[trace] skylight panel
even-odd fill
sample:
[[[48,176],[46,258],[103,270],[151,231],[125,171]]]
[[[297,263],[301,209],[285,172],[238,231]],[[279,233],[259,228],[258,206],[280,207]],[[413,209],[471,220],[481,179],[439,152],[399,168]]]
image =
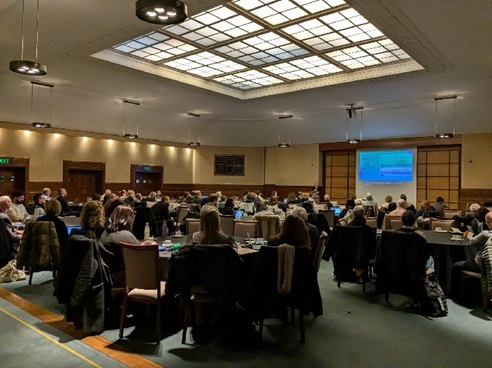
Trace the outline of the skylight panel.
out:
[[[273,1],[261,1],[257,2],[241,1],[235,2],[235,4],[249,11],[257,17],[275,26],[286,22],[306,16],[309,14],[301,8],[297,6],[297,4],[290,0],[277,0]]]
[[[181,59],[177,59],[163,64],[164,65],[191,73],[203,77],[209,77],[244,69],[246,67],[231,60],[228,60],[212,53],[208,52],[202,52],[202,53],[190,55]]]
[[[271,73],[290,80],[307,79],[317,76],[340,72],[342,71],[340,68],[317,56],[312,56],[306,58],[294,60],[289,62],[277,64],[272,66],[264,67],[263,69]]]

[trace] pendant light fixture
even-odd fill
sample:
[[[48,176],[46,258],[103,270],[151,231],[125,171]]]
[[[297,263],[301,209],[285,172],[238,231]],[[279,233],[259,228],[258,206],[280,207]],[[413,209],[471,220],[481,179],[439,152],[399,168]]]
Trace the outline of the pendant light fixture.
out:
[[[46,65],[40,64],[38,61],[39,28],[39,0],[37,0],[36,25],[36,32],[35,55],[35,61],[25,60],[24,57],[24,22],[25,4],[25,0],[23,0],[22,5],[22,15],[21,38],[21,55],[20,60],[15,60],[11,61],[9,66],[11,71],[17,73],[26,75],[41,76],[47,74],[47,69]]]
[[[282,140],[281,137],[282,126],[281,125],[281,120],[294,118],[293,117],[293,115],[282,115],[278,117],[279,121],[279,124],[278,145],[279,148],[289,148],[291,144],[290,137],[288,141]],[[286,129],[285,129],[286,131],[288,130]]]
[[[138,0],[136,3],[136,16],[140,19],[149,23],[166,25],[173,24],[179,24],[186,20],[188,16],[187,7],[182,1],[178,0]]]
[[[189,140],[188,146],[192,148],[200,147],[198,127],[196,130],[196,140],[194,141],[191,140],[191,117],[200,118],[201,115],[196,113],[190,112],[188,112],[188,142]]]
[[[347,115],[346,138],[346,142],[352,144],[357,144],[361,142],[362,140],[362,124],[363,120],[362,113],[363,107],[361,106],[354,106],[354,104],[350,104],[348,109],[346,109]],[[357,137],[349,137],[349,130],[350,120],[352,119],[356,119],[358,114],[360,117],[359,136]],[[360,110],[359,114],[358,110]]]
[[[455,133],[456,108],[456,105],[457,95],[454,95],[450,96],[440,97],[434,98],[435,102],[435,137],[441,139],[448,139],[454,137]],[[446,101],[444,100],[453,100],[452,125],[452,130],[451,132],[447,131],[439,132],[438,129],[438,105],[440,102],[442,106],[442,101]]]
[[[35,81],[31,81],[31,116],[30,121],[31,119],[31,125],[36,128],[50,128],[51,126],[52,114],[52,94],[54,86],[53,84],[39,82]],[[33,116],[34,94],[34,87],[37,86],[45,88],[50,88],[50,93],[49,116],[49,122],[35,121],[33,121]]]
[[[139,122],[138,117],[139,119],[138,112],[140,104],[138,101],[128,100],[130,99],[125,99],[123,100],[124,106],[124,127],[123,138],[131,140],[139,138],[138,134]],[[127,133],[126,127],[127,113],[127,105],[135,106],[136,114],[136,132],[134,133]]]

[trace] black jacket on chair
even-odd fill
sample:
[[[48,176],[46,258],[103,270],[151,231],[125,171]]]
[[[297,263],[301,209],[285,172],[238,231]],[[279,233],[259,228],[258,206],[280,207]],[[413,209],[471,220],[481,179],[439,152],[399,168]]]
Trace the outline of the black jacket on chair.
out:
[[[288,306],[300,309],[304,313],[312,312],[314,316],[319,316],[323,314],[322,301],[314,265],[309,250],[305,247],[296,247],[295,252],[295,258],[292,279],[291,290],[289,294],[279,294],[277,290],[278,266],[278,247],[272,246],[263,246],[257,255],[253,270],[251,282],[251,287],[248,295],[250,304],[250,312],[257,317],[271,311],[276,311],[280,307]]]
[[[71,235],[68,240],[67,245],[61,261],[61,267],[54,294],[60,303],[67,304],[67,321],[71,321],[75,322],[76,328],[88,332],[104,332],[105,305],[104,301],[105,297],[105,293],[109,293],[111,286],[111,280],[109,274],[109,270],[102,260],[100,254],[99,247],[96,240],[88,238],[82,235]]]

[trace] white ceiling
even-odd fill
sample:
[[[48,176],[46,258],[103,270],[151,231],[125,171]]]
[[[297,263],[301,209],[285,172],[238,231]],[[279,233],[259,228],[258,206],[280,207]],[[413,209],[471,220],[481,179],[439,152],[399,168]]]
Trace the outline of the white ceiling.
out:
[[[435,97],[455,94],[459,96],[456,105],[456,133],[492,132],[492,126],[487,108],[492,96],[492,52],[490,46],[492,30],[492,4],[490,0],[457,1],[439,0],[352,0],[346,1],[425,67],[425,71],[407,73],[397,76],[377,78],[246,100],[241,100],[97,59],[90,55],[158,28],[137,19],[134,14],[134,1],[130,0],[42,0],[40,6],[40,28],[39,61],[48,66],[48,75],[32,79],[54,84],[51,124],[56,128],[116,135],[123,134],[124,109],[122,99],[139,100],[139,135],[143,138],[175,143],[188,143],[190,127],[192,141],[199,134],[200,143],[207,145],[272,146],[277,144],[281,131],[281,140],[291,140],[292,144],[345,141],[346,129],[346,106],[352,103],[363,106],[363,139],[371,139],[434,135]],[[27,124],[31,122],[31,78],[8,71],[9,61],[20,58],[21,0],[0,0],[0,121]],[[25,58],[34,59],[35,19],[35,0],[26,0]],[[50,88],[34,87],[33,120],[49,120]],[[449,100],[438,103],[439,126],[449,132],[452,107]],[[223,3],[224,1],[188,0],[190,13],[195,14]],[[127,105],[126,132],[136,131],[135,111]],[[199,113],[202,117],[187,119],[188,111]],[[293,119],[278,120],[278,115],[293,114]],[[351,119],[351,129],[357,129],[354,124],[361,120]]]

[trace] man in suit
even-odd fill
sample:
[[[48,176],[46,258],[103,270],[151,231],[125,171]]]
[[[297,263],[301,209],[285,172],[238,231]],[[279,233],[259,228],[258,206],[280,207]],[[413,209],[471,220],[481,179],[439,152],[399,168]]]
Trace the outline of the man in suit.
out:
[[[10,218],[7,213],[12,207],[12,202],[9,196],[2,196],[0,199],[0,220],[4,221],[7,232],[7,235],[9,240],[12,251],[16,253],[18,252],[20,245],[20,240],[22,236],[22,230],[16,230]]]

